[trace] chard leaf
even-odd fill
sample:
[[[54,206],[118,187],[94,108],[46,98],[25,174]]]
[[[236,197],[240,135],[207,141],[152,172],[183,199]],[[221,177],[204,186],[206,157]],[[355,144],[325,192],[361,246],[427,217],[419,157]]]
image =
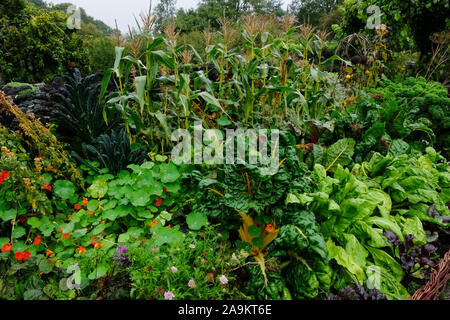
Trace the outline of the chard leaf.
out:
[[[354,275],[360,284],[362,283],[364,273],[362,267],[347,253],[343,247],[337,246],[334,243],[330,238],[327,243],[327,247],[331,258],[335,260],[338,264],[346,268],[350,273]]]
[[[355,145],[355,140],[350,138],[346,138],[337,141],[337,142],[330,146],[326,149],[325,154],[323,161],[323,165],[326,167],[326,171],[334,172],[338,165],[345,166],[351,163],[354,151]]]

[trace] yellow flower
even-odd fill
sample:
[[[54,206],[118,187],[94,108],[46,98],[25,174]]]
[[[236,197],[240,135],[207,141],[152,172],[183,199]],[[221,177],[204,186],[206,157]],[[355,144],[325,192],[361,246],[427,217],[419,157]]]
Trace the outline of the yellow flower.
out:
[[[352,78],[352,75],[348,74],[346,75],[346,79],[348,79]]]
[[[368,70],[366,70],[365,73],[366,75],[370,75],[372,73]]]

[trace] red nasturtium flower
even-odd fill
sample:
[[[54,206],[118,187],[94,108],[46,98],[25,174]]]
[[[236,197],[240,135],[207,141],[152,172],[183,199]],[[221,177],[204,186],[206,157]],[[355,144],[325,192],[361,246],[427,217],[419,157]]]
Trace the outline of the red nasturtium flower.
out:
[[[5,243],[1,250],[1,252],[8,252],[12,250],[12,246],[11,244],[7,242],[8,243]]]
[[[53,258],[49,258],[50,261],[53,262],[54,262],[54,259]]]
[[[23,259],[26,260],[30,257],[31,254],[29,250],[25,251],[23,255]]]
[[[52,189],[51,185],[48,185],[46,181],[42,189],[46,190],[51,191]]]
[[[10,177],[10,173],[7,171],[2,171],[0,174],[0,184],[5,180]]]
[[[21,251],[17,251],[15,255],[15,258],[20,261],[21,260],[27,260],[30,256],[31,254],[28,249],[27,251],[23,252]]]
[[[36,236],[33,242],[33,245],[38,245],[40,244],[42,240],[41,241],[41,236],[37,235],[39,236]]]
[[[79,204],[75,204],[74,208],[77,210],[80,210],[81,209],[81,205]]]
[[[156,203],[156,207],[159,207],[162,203],[163,199],[159,197],[158,198]]]
[[[54,254],[54,252],[48,249],[47,249],[46,253],[46,257],[48,257]]]
[[[23,252],[21,251],[17,251],[15,254],[15,258],[18,260],[22,260],[23,258]]]
[[[150,228],[154,227],[157,223],[157,221],[155,220],[151,222],[150,227]]]
[[[82,247],[76,249],[76,250],[79,254],[83,254],[85,251],[86,250],[84,246],[80,246]]]
[[[68,239],[70,236],[71,235],[70,232],[68,233],[62,234],[62,238],[64,239]]]
[[[165,187],[163,187],[163,193],[166,194],[167,192],[167,188]]]
[[[22,216],[18,216],[20,217],[18,218],[20,223],[25,223],[26,219],[27,218],[23,215],[20,215]]]
[[[271,224],[267,224],[265,230],[266,231],[270,233],[273,233],[275,230],[274,226]]]

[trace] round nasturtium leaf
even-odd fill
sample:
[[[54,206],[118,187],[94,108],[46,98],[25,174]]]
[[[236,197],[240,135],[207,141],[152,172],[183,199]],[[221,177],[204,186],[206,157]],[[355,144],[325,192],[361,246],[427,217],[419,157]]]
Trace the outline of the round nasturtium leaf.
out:
[[[206,215],[202,213],[198,212],[192,212],[186,217],[186,221],[190,229],[195,230],[200,230],[207,222],[208,221]]]
[[[88,210],[93,212],[97,210],[99,206],[99,204],[97,200],[93,199],[91,200],[89,200],[87,204],[87,208]]]
[[[64,200],[69,199],[73,197],[76,190],[76,189],[75,185],[71,182],[66,180],[57,180],[54,184],[54,193],[58,196]]]
[[[160,166],[161,178],[161,182],[164,183],[170,183],[174,182],[180,177],[180,173],[178,171],[177,167],[171,162],[167,164],[161,164]]]
[[[45,258],[41,258],[40,260],[39,258],[38,264],[39,270],[45,274],[47,274],[51,272],[53,268],[53,263],[49,260]]]
[[[108,190],[108,187],[107,182],[104,178],[100,177],[99,176],[87,190],[91,195],[92,197],[96,198],[100,198],[104,197]]]
[[[16,226],[12,232],[12,237],[17,239],[23,237],[21,236],[25,235],[26,231],[23,227],[17,226]]]

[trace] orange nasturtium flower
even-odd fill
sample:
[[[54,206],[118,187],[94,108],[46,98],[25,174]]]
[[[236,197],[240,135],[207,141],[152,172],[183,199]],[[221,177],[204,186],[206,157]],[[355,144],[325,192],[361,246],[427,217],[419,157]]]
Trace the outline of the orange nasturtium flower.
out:
[[[1,252],[8,252],[12,250],[12,246],[11,244],[7,242],[8,243],[5,243],[1,250]]]
[[[90,239],[90,243],[94,245],[95,242],[93,240],[97,238],[97,236],[95,236]]]
[[[157,223],[157,220],[155,220],[151,222],[150,227],[150,228],[154,227]]]
[[[84,253],[86,249],[84,248],[86,247],[82,246],[81,247],[76,249],[76,250],[80,255]]]
[[[33,242],[33,245],[38,245],[40,244],[42,240],[41,241],[41,236],[37,235],[39,236],[36,236]]]
[[[53,258],[49,258],[50,261],[53,262],[54,262],[54,259]]]
[[[69,233],[63,234],[62,235],[63,239],[68,239],[70,236],[71,235],[70,232]]]
[[[48,249],[47,249],[46,253],[46,257],[48,257],[54,254],[54,252]]]
[[[99,203],[98,210],[101,210],[103,208]]]
[[[94,242],[94,247],[97,248],[102,248],[101,241],[98,241]]]
[[[88,199],[85,197],[83,197],[83,201],[82,204],[85,208],[86,207],[88,203]]]
[[[271,224],[267,224],[265,230],[266,231],[270,233],[273,233],[275,230],[274,226]]]
[[[170,229],[173,227],[169,224],[168,227]]]
[[[74,208],[77,210],[80,210],[81,209],[81,205],[79,204],[75,204]]]
[[[93,211],[88,211],[88,213],[91,217],[94,213]]]

